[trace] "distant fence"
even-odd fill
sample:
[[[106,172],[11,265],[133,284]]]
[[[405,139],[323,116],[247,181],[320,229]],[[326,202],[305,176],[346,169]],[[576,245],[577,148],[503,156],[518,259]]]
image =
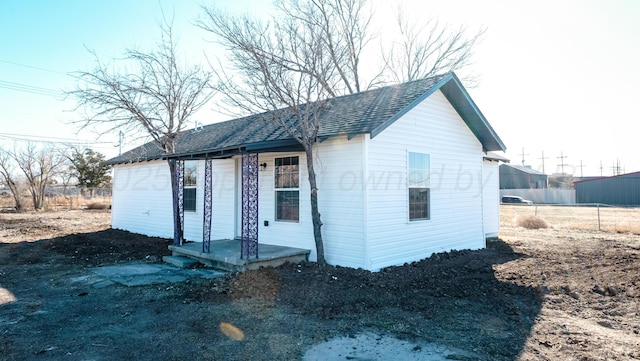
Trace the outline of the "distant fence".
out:
[[[561,204],[568,205],[576,204],[576,199],[575,190],[571,189],[562,189],[549,188],[545,189],[500,189],[500,197],[508,195],[515,196],[519,196],[525,199],[530,200],[534,203],[541,204]]]
[[[45,190],[44,210],[84,209],[110,209],[112,198],[112,188],[87,188],[85,189],[73,187],[66,188],[56,187]],[[15,208],[15,202],[13,196],[9,194],[3,194],[0,200],[0,208],[7,210]],[[27,209],[32,209],[33,205],[31,197],[26,194],[21,197],[23,206]]]
[[[540,217],[547,221],[551,227],[558,229],[573,229],[614,232],[617,233],[625,233],[640,234],[640,207],[619,207],[595,203],[597,204],[555,205],[542,204],[534,205],[515,205],[505,204],[501,206],[501,226],[515,226],[519,216],[535,216]]]

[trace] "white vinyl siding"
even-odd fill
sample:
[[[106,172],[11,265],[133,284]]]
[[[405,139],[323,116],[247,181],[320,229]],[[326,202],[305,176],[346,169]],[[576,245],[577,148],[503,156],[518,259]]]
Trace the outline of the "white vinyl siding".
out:
[[[365,134],[348,140],[347,136],[332,138],[316,145],[316,168],[319,191],[319,210],[321,214],[323,224],[322,229],[326,259],[329,264],[358,268],[366,268],[365,255],[365,198],[363,173],[364,169],[363,143]]]
[[[173,238],[172,195],[169,167],[167,160],[121,165],[115,165],[114,170],[112,216],[112,227],[146,235],[167,238]]]
[[[114,167],[113,201],[112,210],[112,227],[146,235],[167,238],[173,238],[172,192],[171,188],[169,167],[166,160],[124,165],[118,165]],[[233,238],[234,211],[234,165],[232,160],[213,160],[212,185],[212,240]],[[185,211],[185,217],[184,238],[188,240],[202,242],[203,200],[204,171],[197,172],[196,211]],[[198,169],[204,169],[204,161],[197,161]]]
[[[434,253],[454,249],[478,249],[484,246],[481,181],[482,173],[482,146],[441,92],[437,91],[404,115],[369,142],[368,166],[370,179],[375,181],[369,183],[369,205],[368,222],[370,269],[375,270],[385,267],[423,259]],[[430,155],[430,220],[426,222],[409,222],[407,215],[408,204],[407,187],[407,152],[418,152]]]
[[[497,237],[500,229],[500,203],[499,180],[499,165],[497,161],[483,160],[483,178],[482,189],[483,197],[483,223],[485,236],[486,238]]]
[[[318,196],[320,214],[323,223],[322,232],[326,260],[331,264],[353,267],[365,267],[364,258],[364,199],[362,171],[363,167],[362,135],[348,141],[347,136],[330,139],[316,145],[315,152],[315,169],[319,191]],[[312,225],[310,201],[310,190],[305,153],[265,153],[259,155],[259,163],[267,163],[266,169],[259,172],[259,220],[259,242],[263,243],[311,249],[310,260],[315,261],[317,257]],[[274,162],[275,157],[299,156],[300,202],[299,222],[275,222]],[[264,220],[269,221],[269,226],[264,226]]]

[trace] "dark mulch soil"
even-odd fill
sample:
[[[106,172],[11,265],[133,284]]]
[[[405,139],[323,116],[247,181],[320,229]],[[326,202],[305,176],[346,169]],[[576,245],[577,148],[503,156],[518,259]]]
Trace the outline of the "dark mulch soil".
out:
[[[112,286],[98,290],[77,280],[91,267],[133,262],[160,262],[171,241],[107,229],[28,242],[0,243],[0,290],[7,301],[3,305],[0,292],[0,359],[52,359],[247,360],[299,360],[305,349],[330,338],[370,331],[415,341],[433,342],[470,351],[480,360],[581,360],[602,359],[625,360],[640,359],[640,287],[640,247],[587,235],[581,242],[548,232],[549,243],[489,241],[487,249],[436,254],[424,260],[375,272],[309,263],[228,275],[216,280],[193,279],[183,283],[135,287]],[[228,339],[218,326],[227,321],[242,330],[247,338],[241,342]],[[543,237],[543,233],[528,233],[529,237]]]

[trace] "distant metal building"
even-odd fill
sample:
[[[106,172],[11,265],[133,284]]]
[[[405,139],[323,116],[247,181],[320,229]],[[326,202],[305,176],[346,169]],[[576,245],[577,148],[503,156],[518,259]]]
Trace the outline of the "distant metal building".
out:
[[[538,189],[547,188],[547,175],[541,172],[537,171],[525,166],[520,166],[508,164],[501,164],[499,167],[500,189]]]
[[[609,177],[603,177],[595,179],[575,182],[576,198],[576,203],[599,203],[615,205],[634,206],[640,206],[640,172],[635,172]]]

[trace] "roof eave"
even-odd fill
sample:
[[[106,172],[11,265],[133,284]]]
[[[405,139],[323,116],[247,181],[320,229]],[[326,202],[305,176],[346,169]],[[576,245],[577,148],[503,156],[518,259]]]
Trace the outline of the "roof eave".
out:
[[[446,83],[442,84],[441,90],[445,96],[481,143],[485,152],[492,151],[506,151],[506,147],[495,131],[488,122],[473,100],[471,98],[459,79],[455,74],[450,73]]]

